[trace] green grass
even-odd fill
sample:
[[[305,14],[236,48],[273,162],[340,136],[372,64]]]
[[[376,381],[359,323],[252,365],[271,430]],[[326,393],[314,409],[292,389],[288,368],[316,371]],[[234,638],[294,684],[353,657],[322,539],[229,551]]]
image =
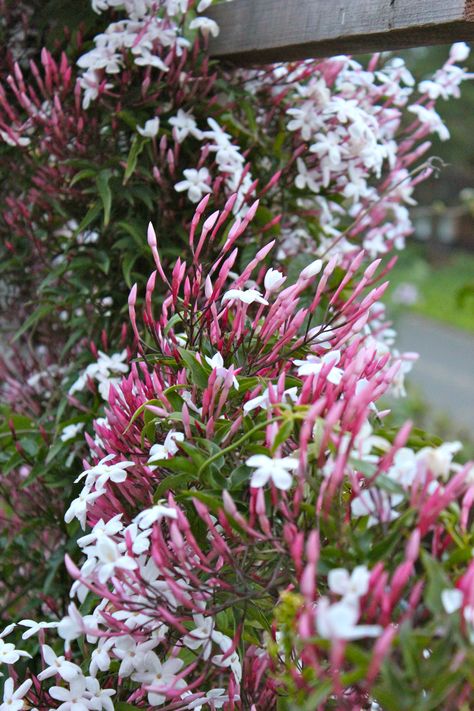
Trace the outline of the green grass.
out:
[[[424,246],[412,245],[401,254],[398,262],[389,277],[391,284],[387,293],[385,300],[394,317],[402,311],[410,311],[451,325],[474,333],[474,254],[466,252],[454,252],[437,255],[435,259],[431,258],[429,262],[425,255]],[[397,288],[406,282],[417,287],[419,300],[411,306],[393,304],[392,298]],[[464,298],[461,296],[464,289]]]

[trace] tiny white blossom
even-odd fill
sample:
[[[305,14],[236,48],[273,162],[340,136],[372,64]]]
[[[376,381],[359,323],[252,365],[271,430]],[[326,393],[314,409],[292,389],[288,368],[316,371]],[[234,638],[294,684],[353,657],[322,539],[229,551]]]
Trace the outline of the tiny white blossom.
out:
[[[54,622],[46,622],[42,621],[38,622],[30,619],[25,619],[18,622],[19,625],[28,628],[22,635],[22,639],[26,640],[30,637],[36,634],[43,629],[50,629],[58,627],[58,623]]]
[[[265,275],[264,282],[264,286],[266,291],[271,292],[278,290],[283,284],[286,280],[288,278],[279,271],[273,268],[269,268]]]
[[[179,450],[177,443],[184,441],[184,434],[173,430],[171,430],[167,435],[163,444],[155,444],[150,449],[148,463],[149,465],[156,461],[167,459],[171,456],[174,456]]]
[[[206,167],[198,170],[194,169],[185,169],[183,172],[185,180],[178,182],[174,187],[177,192],[182,192],[187,191],[188,198],[194,203],[199,202],[204,194],[212,193],[212,189],[209,184],[210,174]]]
[[[78,423],[76,424],[72,424],[65,426],[62,430],[60,437],[61,441],[65,442],[76,437],[80,433],[84,427],[84,423]]]
[[[69,681],[69,690],[64,687],[54,686],[50,688],[48,693],[55,699],[63,702],[57,707],[59,711],[89,711],[90,707],[88,703],[88,698],[86,694],[86,679],[81,675]]]
[[[159,131],[160,121],[159,117],[155,117],[155,118],[147,120],[144,127],[137,126],[137,130],[140,135],[146,138],[152,138],[156,137]]]
[[[229,373],[230,369],[224,367],[224,361],[222,355],[218,352],[211,358],[205,356],[206,361],[216,373],[219,378],[225,379]],[[232,379],[234,387],[237,391],[239,388],[239,384],[236,377],[234,375]]]
[[[57,656],[52,648],[47,645],[42,645],[42,654],[44,661],[48,666],[43,671],[38,674],[38,680],[42,681],[51,677],[58,675],[63,679],[68,682],[82,674],[80,667],[70,661],[66,660],[64,656]]]
[[[138,563],[130,556],[121,554],[117,544],[111,539],[106,536],[101,536],[94,549],[100,565],[98,575],[99,581],[103,583],[107,582],[112,576],[116,574],[117,570],[125,570],[129,571],[134,570],[138,567]]]
[[[146,529],[151,527],[155,522],[159,522],[163,518],[177,519],[177,513],[176,509],[159,504],[157,504],[141,512],[134,518],[134,522],[136,522],[141,529]]]
[[[199,140],[202,140],[204,134],[198,128],[194,117],[191,113],[186,112],[182,109],[178,109],[177,115],[169,119],[169,123],[173,128],[173,132],[178,143],[182,143],[188,135],[192,135]]]
[[[460,609],[462,605],[464,597],[462,591],[458,589],[444,589],[441,593],[441,600],[444,608],[447,613],[451,614]]]
[[[14,689],[14,680],[10,677],[5,680],[3,692],[3,702],[0,706],[0,711],[19,711],[24,708],[23,698],[28,692],[32,684],[32,680],[26,680],[20,685],[16,691]]]
[[[290,472],[298,467],[299,463],[298,460],[292,457],[276,458],[271,458],[266,455],[260,454],[251,456],[245,463],[249,467],[255,468],[250,482],[250,486],[257,488],[264,486],[269,480],[272,480],[275,486],[281,490],[288,490],[292,484],[292,477]]]
[[[469,57],[470,53],[470,47],[464,42],[458,42],[453,44],[450,50],[450,57],[453,61],[458,62],[465,61]]]
[[[341,595],[345,599],[357,599],[363,596],[368,592],[369,586],[370,574],[366,566],[361,565],[355,568],[350,575],[346,569],[340,568],[331,570],[328,575],[328,585],[330,590],[335,593]]]
[[[328,598],[322,597],[319,601],[316,607],[316,622],[318,633],[322,638],[333,640],[353,640],[368,637],[377,637],[382,633],[383,629],[380,625],[357,625],[359,614],[357,606],[350,601],[343,600],[337,603],[331,604]]]
[[[342,379],[344,371],[336,366],[340,359],[341,355],[339,351],[330,351],[321,357],[310,354],[306,360],[295,360],[294,364],[298,366],[298,375],[302,376],[319,375],[322,369],[327,368],[329,364],[330,367],[326,377],[328,381],[336,385],[340,383]]]
[[[219,34],[219,27],[217,23],[213,20],[209,18],[203,17],[196,17],[190,24],[190,29],[197,29],[201,31],[204,36],[212,35],[213,37],[217,37]]]
[[[264,298],[258,290],[254,289],[240,290],[242,289],[230,289],[223,295],[222,300],[222,304],[228,301],[240,301],[246,304],[251,304],[255,302],[265,305],[268,305],[268,301]]]

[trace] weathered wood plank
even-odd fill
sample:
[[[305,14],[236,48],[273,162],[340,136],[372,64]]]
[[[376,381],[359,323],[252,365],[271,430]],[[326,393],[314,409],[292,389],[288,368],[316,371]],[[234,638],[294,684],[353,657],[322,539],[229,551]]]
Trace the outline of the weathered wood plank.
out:
[[[206,13],[220,25],[220,34],[209,46],[214,57],[229,60],[241,65],[258,64],[348,53],[361,53],[474,39],[474,0],[234,0],[209,9]]]

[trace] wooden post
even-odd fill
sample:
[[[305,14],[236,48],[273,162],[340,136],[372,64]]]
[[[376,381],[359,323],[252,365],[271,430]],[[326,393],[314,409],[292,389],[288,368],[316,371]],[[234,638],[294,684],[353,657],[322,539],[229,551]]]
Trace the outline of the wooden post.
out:
[[[341,54],[361,53],[474,39],[474,0],[235,0],[215,6],[205,12],[220,25],[220,35],[209,44],[212,56],[241,65],[259,64]]]

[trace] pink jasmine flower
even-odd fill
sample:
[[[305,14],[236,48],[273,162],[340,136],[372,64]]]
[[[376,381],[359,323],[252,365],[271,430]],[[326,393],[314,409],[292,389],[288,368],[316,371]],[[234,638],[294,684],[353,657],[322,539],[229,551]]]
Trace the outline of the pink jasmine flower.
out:
[[[131,676],[133,672],[141,670],[144,666],[146,654],[159,644],[159,639],[152,639],[142,643],[138,643],[130,636],[124,636],[115,640],[114,647],[114,653],[117,658],[121,660],[121,664],[119,670],[119,676],[123,678]]]
[[[245,403],[243,408],[245,412],[249,412],[257,408],[261,408],[268,409],[270,405],[270,401],[269,392],[268,388],[262,392],[262,394],[250,400]],[[282,400],[283,402],[286,398],[296,403],[297,397],[297,392],[298,390],[296,386],[289,388],[284,391]]]
[[[212,647],[212,639],[214,627],[214,622],[211,616],[205,617],[201,614],[197,614],[192,616],[196,627],[183,637],[183,643],[190,649],[195,650],[203,646],[202,654],[204,659],[207,660],[210,655]]]
[[[256,468],[251,478],[250,487],[259,488],[263,486],[271,479],[278,489],[286,491],[292,486],[292,477],[290,472],[298,467],[299,463],[297,459],[291,457],[279,458],[271,458],[266,455],[260,454],[251,456],[245,463],[249,467]]]

